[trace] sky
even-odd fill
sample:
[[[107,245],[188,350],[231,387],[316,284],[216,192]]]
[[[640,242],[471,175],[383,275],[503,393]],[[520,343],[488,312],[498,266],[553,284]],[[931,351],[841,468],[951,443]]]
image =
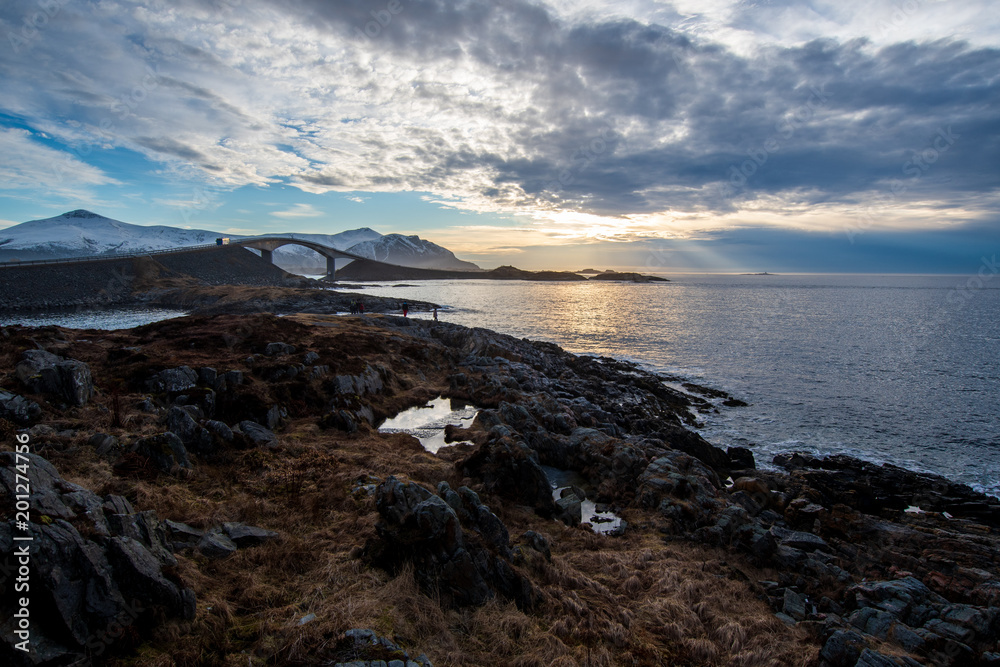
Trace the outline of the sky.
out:
[[[0,228],[81,208],[135,224],[161,224],[239,234],[286,232],[332,233],[361,227],[425,237],[486,268],[509,263],[525,268],[640,268],[644,270],[973,273],[1000,248],[1000,18],[993,0],[819,0],[809,1],[655,0],[536,2],[525,0],[170,0],[39,0],[0,3]]]

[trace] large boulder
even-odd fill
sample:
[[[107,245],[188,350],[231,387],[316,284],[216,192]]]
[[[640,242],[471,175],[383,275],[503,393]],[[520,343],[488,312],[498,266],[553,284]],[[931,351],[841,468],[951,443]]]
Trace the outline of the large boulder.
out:
[[[363,372],[357,375],[339,375],[334,378],[333,383],[334,389],[337,393],[362,396],[381,392],[384,388],[383,375],[388,373],[383,367],[368,365]]]
[[[148,458],[153,466],[163,472],[172,472],[179,468],[192,468],[184,442],[175,434],[170,431],[156,435],[138,439],[132,446],[131,451],[136,454]]]
[[[94,394],[93,380],[88,364],[77,360],[67,359],[43,350],[29,350],[24,353],[22,361],[16,365],[16,373],[21,382],[33,392],[57,396],[75,406],[84,406]]]
[[[514,570],[509,560],[509,538],[506,528],[484,505],[478,503],[475,493],[454,493],[445,484],[441,489],[448,501],[416,483],[404,483],[391,476],[376,488],[376,507],[382,519],[377,526],[378,540],[369,544],[366,550],[374,564],[395,571],[405,562],[412,562],[417,581],[426,592],[439,596],[446,606],[458,607],[482,604],[497,595],[512,600],[522,608],[532,607],[538,595],[528,580]],[[459,514],[467,518],[463,528]]]
[[[523,442],[502,434],[507,431],[501,425],[491,431],[490,438],[456,465],[462,474],[480,479],[487,490],[533,507],[544,516],[552,516],[558,511],[555,506],[550,485],[539,463],[537,453]]]
[[[641,506],[658,510],[671,521],[675,530],[680,530],[705,526],[713,522],[713,517],[726,506],[719,498],[720,483],[716,474],[698,459],[678,451],[669,451],[652,462],[640,476],[637,500]]]
[[[276,447],[279,443],[278,439],[275,433],[269,429],[251,420],[244,420],[238,424],[237,429],[246,439],[248,443],[252,446],[260,448],[271,448]]]
[[[32,487],[30,505],[31,517],[48,517],[25,528],[12,521],[0,522],[0,549],[7,555],[28,544],[31,573],[31,651],[27,654],[15,648],[20,639],[9,622],[0,627],[0,662],[12,665],[54,664],[78,664],[109,651],[124,627],[143,634],[153,625],[169,618],[193,619],[195,612],[195,594],[167,575],[165,569],[177,564],[165,539],[165,532],[153,512],[135,513],[128,501],[118,496],[97,497],[93,492],[63,480],[53,466],[37,455],[27,454],[27,464]],[[13,476],[0,473],[0,495],[4,503],[12,504],[16,489]],[[13,470],[16,455],[10,451],[0,453],[0,471]],[[10,619],[16,610],[7,606],[14,598],[6,598],[2,615]],[[14,541],[14,537],[31,536],[31,541]]]
[[[167,426],[168,430],[178,436],[186,447],[200,453],[212,453],[214,440],[211,434],[206,428],[199,425],[192,416],[190,410],[177,406],[172,406],[167,412]]]
[[[157,373],[145,382],[147,391],[158,393],[163,392],[177,392],[186,390],[196,386],[199,379],[198,373],[186,365],[176,368],[163,370]]]

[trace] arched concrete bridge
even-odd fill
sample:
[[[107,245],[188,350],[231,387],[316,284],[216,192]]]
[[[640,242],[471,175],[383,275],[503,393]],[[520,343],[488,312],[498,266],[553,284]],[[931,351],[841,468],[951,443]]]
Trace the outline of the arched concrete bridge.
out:
[[[327,265],[327,275],[332,281],[336,275],[336,259],[363,260],[367,258],[310,241],[288,237],[268,237],[255,237],[232,239],[228,245],[238,245],[249,248],[260,250],[263,259],[273,263],[273,251],[285,245],[299,245],[313,250],[326,257]]]
[[[312,249],[327,258],[327,275],[332,281],[336,276],[336,259],[359,260],[366,260],[367,258],[310,241],[288,237],[269,237],[256,237],[234,238],[227,242],[226,246],[238,246],[260,250],[263,259],[273,263],[273,250],[285,245],[299,245]],[[14,268],[39,265],[84,263],[106,261],[113,261],[137,257],[151,257],[184,253],[195,251],[204,252],[223,247],[215,243],[203,245],[172,248],[163,250],[108,254],[38,260],[0,262],[0,269]]]

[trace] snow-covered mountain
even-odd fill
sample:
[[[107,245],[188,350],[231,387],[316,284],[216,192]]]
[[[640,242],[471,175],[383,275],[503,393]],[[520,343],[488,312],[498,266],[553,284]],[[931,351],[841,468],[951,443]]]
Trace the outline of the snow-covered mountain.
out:
[[[347,251],[373,260],[410,267],[461,270],[479,270],[478,266],[473,263],[458,259],[452,252],[441,246],[415,236],[406,236],[398,234],[389,234],[373,240],[366,240],[348,248]]]
[[[23,260],[149,251],[213,243],[220,234],[212,231],[183,229],[165,226],[147,226],[133,225],[101,216],[85,210],[75,210],[52,218],[29,221],[0,231],[0,260],[19,259]]]
[[[152,251],[214,243],[219,236],[226,236],[235,239],[242,237],[208,230],[191,230],[165,226],[149,226],[135,225],[115,220],[84,210],[75,210],[55,217],[27,222],[0,230],[0,261],[45,259]],[[478,269],[477,265],[457,259],[451,251],[416,236],[382,235],[368,227],[333,234],[285,233],[267,235],[289,237],[313,242],[373,259],[412,267],[451,269]],[[274,254],[275,263],[287,269],[323,272],[326,265],[325,258],[303,246],[288,245],[277,249]]]

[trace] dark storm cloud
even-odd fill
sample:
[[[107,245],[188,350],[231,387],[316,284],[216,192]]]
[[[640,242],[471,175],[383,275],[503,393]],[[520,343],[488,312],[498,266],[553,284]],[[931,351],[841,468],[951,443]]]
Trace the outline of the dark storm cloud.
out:
[[[819,39],[793,48],[764,47],[748,58],[715,44],[695,41],[668,28],[625,19],[570,23],[529,2],[421,2],[400,0],[397,14],[384,13],[380,3],[301,1],[294,9],[347,39],[370,43],[372,49],[423,63],[473,61],[495,78],[513,77],[533,83],[534,118],[505,119],[528,157],[505,162],[478,155],[496,169],[498,183],[511,183],[550,202],[575,201],[592,213],[654,212],[673,207],[704,207],[720,211],[758,196],[797,192],[816,202],[851,201],[862,193],[908,186],[894,195],[897,199],[946,197],[952,191],[991,192],[1000,184],[995,166],[1000,163],[1000,124],[996,112],[1000,98],[1000,51],[947,40],[925,43],[908,42],[877,48],[862,38],[846,42]],[[427,147],[453,170],[477,160],[437,155],[448,146]],[[597,140],[601,135],[618,137],[615,142]]]

